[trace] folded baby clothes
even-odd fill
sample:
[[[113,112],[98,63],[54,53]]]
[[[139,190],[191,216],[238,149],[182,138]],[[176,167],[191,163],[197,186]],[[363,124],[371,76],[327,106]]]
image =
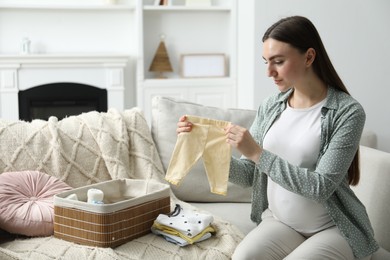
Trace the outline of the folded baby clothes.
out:
[[[230,122],[187,115],[187,120],[193,124],[192,132],[185,132],[178,135],[177,140],[166,174],[165,179],[174,185],[178,185],[182,179],[190,170],[202,156],[211,192],[217,194],[226,195],[227,191],[231,154],[231,147],[226,141],[226,137],[224,128],[228,126]]]
[[[174,235],[167,233],[164,232],[157,229],[152,229],[152,231],[154,234],[163,236],[167,241],[178,245],[184,247],[182,246],[186,246],[190,244],[191,243],[184,239],[179,236]],[[200,242],[209,238],[213,235],[212,234],[211,232],[208,232],[203,235],[203,236],[193,243],[198,242]]]
[[[213,216],[207,214],[203,214],[190,209],[184,209],[179,205],[177,204],[174,212],[168,215],[160,214],[155,221],[151,229],[154,234],[161,235],[168,241],[183,246],[196,243],[204,240],[210,237],[215,231],[211,224],[213,220]]]

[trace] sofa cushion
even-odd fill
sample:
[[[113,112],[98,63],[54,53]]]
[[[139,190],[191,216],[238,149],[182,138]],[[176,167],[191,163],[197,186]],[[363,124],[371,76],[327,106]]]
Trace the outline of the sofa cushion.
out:
[[[38,171],[22,171],[20,172],[8,172],[0,174],[0,228],[14,234],[20,234],[28,236],[47,236],[53,234],[53,223],[54,215],[53,196],[58,193],[72,188],[62,181],[54,177]]]
[[[361,176],[359,185],[351,187],[365,206],[375,233],[375,237],[381,246],[390,252],[390,226],[386,224],[390,217],[390,207],[387,206],[390,195],[390,190],[388,186],[390,182],[390,153],[363,146],[360,146]]]
[[[207,203],[191,202],[191,205],[199,209],[210,213],[216,218],[220,218],[232,224],[239,229],[239,231],[246,235],[251,231],[258,225],[250,219],[251,209],[251,203],[233,203],[225,202]]]
[[[224,109],[213,107],[205,106],[177,99],[157,96],[152,99],[152,135],[155,142],[165,169],[166,170],[169,164],[176,142],[177,137],[176,130],[178,119],[183,115],[195,115],[220,120],[229,121],[247,128],[250,127],[257,111],[253,110],[237,109]],[[229,182],[227,196],[222,196],[211,193],[202,159],[200,159],[185,177],[178,186],[170,185],[174,193],[179,199],[186,201],[211,202],[249,202],[251,197],[251,188],[243,188]],[[242,155],[238,151],[234,149],[233,156],[238,157]]]
[[[376,150],[377,146],[377,136],[375,132],[369,129],[364,129],[361,137],[360,144],[361,145],[368,147],[375,148]]]

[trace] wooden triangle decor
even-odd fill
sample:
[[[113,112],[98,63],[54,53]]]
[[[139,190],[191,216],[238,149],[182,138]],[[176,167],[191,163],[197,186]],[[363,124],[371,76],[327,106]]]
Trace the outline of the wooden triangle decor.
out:
[[[164,72],[173,72],[172,68],[167,51],[164,41],[162,40],[159,45],[155,55],[150,66],[149,71],[157,72],[161,74],[160,75]]]

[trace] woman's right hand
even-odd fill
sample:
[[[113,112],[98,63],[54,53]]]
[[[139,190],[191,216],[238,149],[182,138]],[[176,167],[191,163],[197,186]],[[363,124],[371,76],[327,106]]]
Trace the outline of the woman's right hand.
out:
[[[184,115],[179,118],[179,122],[177,123],[177,127],[176,131],[178,135],[179,134],[183,132],[190,132],[192,129],[193,124],[192,123],[187,121],[187,119],[185,115]]]

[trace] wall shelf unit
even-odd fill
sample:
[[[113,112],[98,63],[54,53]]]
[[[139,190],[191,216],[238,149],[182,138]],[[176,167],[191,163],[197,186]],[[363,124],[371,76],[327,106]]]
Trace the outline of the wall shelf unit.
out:
[[[221,6],[199,7],[192,7],[180,5],[176,5],[178,6],[145,6],[143,7],[144,11],[162,11],[160,12],[169,11],[199,11],[206,12],[225,11],[229,12],[231,11],[231,7]]]
[[[164,6],[154,5],[154,1],[143,1],[139,0],[137,4],[143,7],[138,10],[139,36],[137,70],[137,105],[144,109],[147,120],[150,120],[151,106],[151,100],[154,96],[161,95],[179,98],[205,105],[224,107],[234,107],[236,103],[237,73],[236,62],[237,36],[237,0],[228,0],[212,1],[212,6],[187,6],[184,1],[173,1],[170,5]],[[181,67],[180,61],[181,55],[190,54],[217,54],[222,52],[226,58],[227,75],[223,77],[209,78],[182,78],[180,73]],[[156,74],[149,71],[149,67],[156,52],[157,47],[161,39],[162,34],[169,58],[173,68],[173,72],[165,73],[166,79],[159,79]]]

